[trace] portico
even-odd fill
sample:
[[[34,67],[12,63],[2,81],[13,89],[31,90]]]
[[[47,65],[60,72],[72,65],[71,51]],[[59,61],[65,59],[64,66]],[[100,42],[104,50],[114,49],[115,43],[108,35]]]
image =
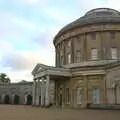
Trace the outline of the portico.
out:
[[[44,65],[42,64],[37,64],[32,73],[34,76],[33,93],[33,105],[44,107],[47,107],[54,104],[58,104],[57,100],[55,103],[55,100],[57,96],[56,89],[57,91],[56,86],[56,81],[69,80],[70,76],[71,76],[70,71],[70,70],[62,68],[63,69]]]

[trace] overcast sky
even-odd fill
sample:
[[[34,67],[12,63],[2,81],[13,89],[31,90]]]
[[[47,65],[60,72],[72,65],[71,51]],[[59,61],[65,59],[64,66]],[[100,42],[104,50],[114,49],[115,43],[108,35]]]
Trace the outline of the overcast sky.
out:
[[[99,7],[109,7],[118,10],[120,10],[120,0],[0,0],[0,72],[5,72],[9,76],[13,83],[14,82],[20,81],[24,79],[25,80],[31,81],[32,77],[31,72],[37,63],[41,63],[49,65],[54,65],[55,63],[55,58],[54,56],[55,52],[53,44],[53,39],[54,37],[61,28],[65,25],[84,15],[88,10]]]

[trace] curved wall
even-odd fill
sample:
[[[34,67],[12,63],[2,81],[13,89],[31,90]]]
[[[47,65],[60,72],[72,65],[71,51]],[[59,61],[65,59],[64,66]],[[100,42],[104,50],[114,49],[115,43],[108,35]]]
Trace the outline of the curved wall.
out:
[[[79,26],[74,29],[72,29],[61,34],[59,37],[55,38],[54,43],[56,51],[56,66],[59,67],[63,65],[78,63],[85,61],[102,60],[119,59],[120,57],[120,24],[103,23],[99,24],[95,24],[82,26]]]

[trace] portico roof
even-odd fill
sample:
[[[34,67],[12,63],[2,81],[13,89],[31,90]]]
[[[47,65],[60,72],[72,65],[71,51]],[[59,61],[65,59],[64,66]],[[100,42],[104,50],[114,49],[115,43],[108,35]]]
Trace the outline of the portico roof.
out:
[[[33,69],[32,73],[34,77],[34,79],[40,78],[48,75],[50,76],[61,77],[71,77],[71,73],[69,69],[63,68],[57,68],[52,66],[48,66],[43,64],[38,63],[40,64],[37,64],[35,68]]]

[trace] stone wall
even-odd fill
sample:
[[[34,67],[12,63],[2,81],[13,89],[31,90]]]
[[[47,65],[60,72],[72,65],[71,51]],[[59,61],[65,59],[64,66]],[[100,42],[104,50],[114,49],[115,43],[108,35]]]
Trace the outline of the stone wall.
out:
[[[120,88],[119,90],[120,86],[120,66],[117,66],[113,68],[107,70],[106,81],[106,86],[107,98],[108,104],[120,104]]]
[[[29,104],[27,100],[28,100],[29,97],[32,97],[32,82],[27,82],[25,83],[0,83],[0,103],[3,104],[7,104],[5,103],[9,104]],[[15,103],[15,99],[17,99],[17,103]],[[8,98],[8,102],[7,102],[5,102],[5,98],[6,99],[6,101],[7,101]]]

